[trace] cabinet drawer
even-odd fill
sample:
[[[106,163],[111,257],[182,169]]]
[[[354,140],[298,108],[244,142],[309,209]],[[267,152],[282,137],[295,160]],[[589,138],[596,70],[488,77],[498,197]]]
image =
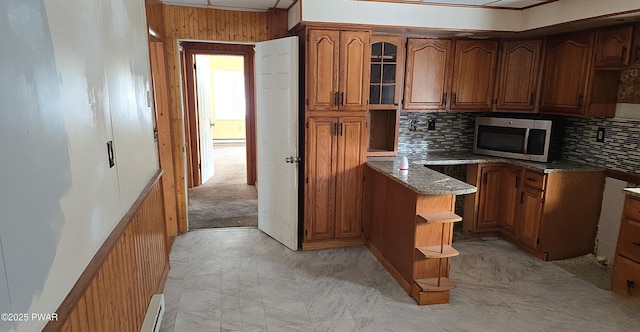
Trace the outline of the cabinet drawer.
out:
[[[640,221],[640,200],[635,199],[627,196],[624,206],[623,214],[627,217],[635,220]]]
[[[629,219],[623,218],[620,230],[620,234],[618,242],[618,255],[621,255],[636,262],[640,262],[640,223]]]
[[[617,294],[622,295],[626,295],[636,297],[640,297],[640,265],[621,256],[616,256],[612,280],[612,291]]]
[[[527,170],[525,173],[524,181],[526,186],[539,189],[544,190],[544,186],[545,176],[544,174]]]

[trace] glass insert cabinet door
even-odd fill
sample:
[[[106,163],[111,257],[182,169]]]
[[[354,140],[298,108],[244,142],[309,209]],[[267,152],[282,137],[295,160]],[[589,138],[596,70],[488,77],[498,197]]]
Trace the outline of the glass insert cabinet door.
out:
[[[403,55],[399,54],[404,50],[401,46],[401,40],[394,40],[394,38],[372,37],[371,58],[370,91],[370,105],[398,105],[399,99],[398,92],[402,89],[397,85],[401,80],[398,69],[402,68]]]

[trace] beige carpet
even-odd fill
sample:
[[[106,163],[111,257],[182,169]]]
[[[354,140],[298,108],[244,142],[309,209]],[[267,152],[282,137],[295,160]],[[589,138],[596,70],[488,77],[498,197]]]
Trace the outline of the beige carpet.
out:
[[[246,184],[246,149],[244,144],[214,144],[214,166],[215,172],[213,177],[201,186],[188,189],[188,195],[189,199],[188,203],[189,225],[190,229],[208,228],[257,226],[257,192],[255,187]]]

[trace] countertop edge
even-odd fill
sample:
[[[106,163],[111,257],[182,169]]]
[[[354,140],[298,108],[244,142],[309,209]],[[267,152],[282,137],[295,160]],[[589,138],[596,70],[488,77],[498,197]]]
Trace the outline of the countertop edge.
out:
[[[477,188],[467,183],[417,164],[411,164],[408,172],[408,176],[414,176],[429,175],[429,173],[434,173],[442,179],[434,181],[434,183],[441,182],[444,180],[453,180],[467,188],[461,189],[428,188],[422,187],[418,187],[399,177],[402,174],[394,174],[376,164],[384,161],[367,161],[365,165],[409,189],[419,194],[432,196],[447,195],[463,195],[477,192]],[[392,163],[390,160],[386,162]]]

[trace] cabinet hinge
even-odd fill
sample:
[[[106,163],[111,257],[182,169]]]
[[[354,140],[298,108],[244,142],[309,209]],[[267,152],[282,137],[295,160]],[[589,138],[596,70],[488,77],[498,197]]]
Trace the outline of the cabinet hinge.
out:
[[[201,163],[199,163],[198,166],[199,169],[201,169]]]
[[[368,122],[365,122],[365,128],[368,128]]]
[[[307,183],[308,185],[309,181],[308,177],[307,176],[305,179],[305,183]]]
[[[194,63],[193,66],[194,70],[198,69],[196,67],[196,63]]]
[[[307,123],[305,125],[308,130],[309,127],[309,122],[305,122]]]
[[[542,197],[541,199],[541,203],[544,203],[545,201],[545,197]]]
[[[538,238],[536,241],[536,245],[539,245],[540,240]]]
[[[309,103],[309,99],[306,99],[305,102],[305,103],[308,107]]]
[[[308,230],[305,230],[305,236],[308,236]]]

